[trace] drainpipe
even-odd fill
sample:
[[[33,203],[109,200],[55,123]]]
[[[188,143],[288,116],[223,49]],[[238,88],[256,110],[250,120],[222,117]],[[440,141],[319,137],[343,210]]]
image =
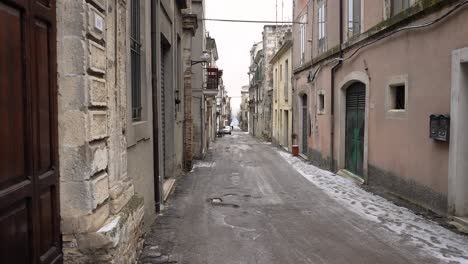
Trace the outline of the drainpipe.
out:
[[[342,65],[343,52],[342,48],[343,40],[343,32],[344,34],[343,27],[343,0],[339,0],[339,11],[340,15],[339,24],[339,59],[337,64],[332,67],[331,72],[331,106],[330,115],[331,129],[330,138],[331,168],[332,172],[336,170],[335,161],[334,163],[335,157],[334,149],[335,143],[334,133],[335,127],[334,109],[335,107],[335,78],[336,72]]]
[[[157,30],[156,26],[158,25],[157,18],[157,7],[159,7],[158,1],[151,1],[151,46],[152,52],[151,56],[152,78],[152,101],[153,123],[153,163],[154,183],[154,187],[156,208],[156,212],[160,212],[161,208],[161,186],[159,166],[159,139],[158,124],[159,120],[157,88],[158,83],[157,76],[157,65],[158,65],[156,53],[158,49]]]

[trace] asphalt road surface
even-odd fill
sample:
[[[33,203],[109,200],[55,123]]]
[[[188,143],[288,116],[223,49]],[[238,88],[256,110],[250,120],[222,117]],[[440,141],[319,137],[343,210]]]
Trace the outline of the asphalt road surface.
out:
[[[274,151],[272,146],[255,139],[245,133],[237,131],[231,136],[227,135],[213,144],[205,160],[197,163],[192,172],[178,180],[175,191],[162,214],[157,219],[146,239],[145,248],[141,259],[142,263],[222,264],[254,264],[347,263],[402,263],[442,263],[421,251],[417,247],[398,242],[402,240],[374,222],[368,221],[328,196],[321,190],[298,173]]]

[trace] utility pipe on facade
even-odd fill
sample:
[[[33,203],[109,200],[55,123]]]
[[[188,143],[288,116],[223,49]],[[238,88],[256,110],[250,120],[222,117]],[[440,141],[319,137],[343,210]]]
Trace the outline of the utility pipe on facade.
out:
[[[342,66],[343,50],[342,51],[343,37],[343,0],[339,0],[339,13],[340,17],[339,22],[339,58],[337,64],[332,67],[331,72],[331,95],[330,124],[330,145],[331,167],[331,171],[335,171],[336,169],[335,164],[334,145],[335,137],[334,139],[335,133],[334,134],[335,126],[334,110],[335,106],[335,79],[336,71]]]
[[[161,208],[161,186],[159,166],[159,137],[158,124],[159,120],[158,111],[158,103],[157,84],[158,86],[157,71],[158,73],[157,67],[158,65],[156,51],[158,51],[157,27],[158,23],[157,18],[157,7],[159,7],[159,1],[151,1],[151,47],[152,51],[151,58],[152,80],[152,102],[153,124],[153,163],[154,185],[155,198],[156,212],[159,212]]]

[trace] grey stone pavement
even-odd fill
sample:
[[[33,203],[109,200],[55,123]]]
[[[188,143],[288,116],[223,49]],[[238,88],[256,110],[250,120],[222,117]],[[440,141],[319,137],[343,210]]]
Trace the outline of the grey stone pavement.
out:
[[[158,217],[146,239],[144,250],[140,259],[141,263],[222,264],[245,264],[356,263],[443,263],[440,259],[436,259],[410,243],[401,243],[402,239],[374,222],[365,219],[334,199],[302,176],[269,145],[253,138],[245,133],[237,131],[232,134],[221,138],[211,147],[206,159],[196,163],[193,171],[180,179],[162,214]]]

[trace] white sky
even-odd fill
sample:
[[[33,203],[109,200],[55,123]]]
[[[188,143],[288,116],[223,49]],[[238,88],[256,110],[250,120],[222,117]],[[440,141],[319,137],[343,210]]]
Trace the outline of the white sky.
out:
[[[216,39],[219,57],[217,62],[218,68],[223,69],[223,79],[229,96],[239,98],[232,98],[231,102],[233,114],[237,114],[237,112],[240,108],[240,93],[242,85],[248,85],[248,77],[247,73],[250,62],[250,50],[253,44],[262,40],[262,36],[263,24],[257,23],[235,23],[206,21],[206,27],[211,37]],[[282,0],[206,0],[206,18],[236,19],[247,20],[257,20],[276,21],[276,1],[278,4],[278,20],[281,21],[281,6]],[[283,0],[284,4],[283,16],[285,21],[290,21],[292,16],[292,0]]]

